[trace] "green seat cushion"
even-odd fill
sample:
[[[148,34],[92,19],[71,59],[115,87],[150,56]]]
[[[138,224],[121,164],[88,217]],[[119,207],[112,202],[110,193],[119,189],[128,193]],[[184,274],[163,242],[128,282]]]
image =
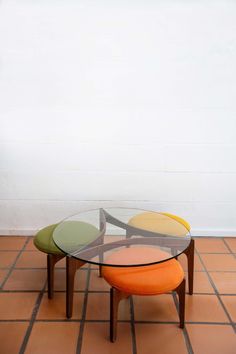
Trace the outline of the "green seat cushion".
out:
[[[41,251],[47,253],[60,255],[64,254],[55,244],[52,237],[54,229],[55,229],[58,224],[53,224],[42,229],[38,232],[37,233],[34,238],[34,243],[35,247],[39,249]]]
[[[90,224],[80,221],[66,221],[61,223],[48,226],[39,231],[35,236],[34,241],[34,245],[41,251],[46,253],[64,255],[62,254],[66,254],[60,250],[55,244],[52,236],[54,231],[54,238],[56,242],[65,252],[69,254],[76,250],[82,248],[91,242],[96,239],[100,232],[96,227]]]
[[[64,250],[67,254],[71,254],[76,251],[85,247],[95,240],[96,240],[100,233],[99,229],[91,224],[85,222],[72,220],[68,220],[63,222],[58,225],[54,233],[54,239],[59,247]]]

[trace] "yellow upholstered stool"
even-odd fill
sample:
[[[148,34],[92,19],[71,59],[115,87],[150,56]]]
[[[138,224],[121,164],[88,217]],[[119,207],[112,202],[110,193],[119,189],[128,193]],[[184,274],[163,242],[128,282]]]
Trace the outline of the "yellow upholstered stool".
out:
[[[138,214],[131,218],[128,223],[131,226],[142,229],[155,232],[161,232],[165,234],[172,234],[179,237],[184,236],[190,231],[190,226],[188,222],[179,216],[168,213],[144,212],[139,214]],[[192,238],[187,249],[182,253],[186,253],[188,264],[188,276],[189,290],[189,294],[193,295],[193,288],[194,266],[194,241]],[[173,223],[172,225],[168,222],[168,218],[161,218],[161,215],[165,216],[177,221],[180,225]]]
[[[185,281],[183,269],[178,261],[174,259],[153,265],[125,267],[105,266],[102,269],[102,274],[105,280],[111,285],[110,298],[110,339],[113,343],[116,339],[118,306],[121,299],[131,296],[129,295],[154,295],[166,293],[172,291],[177,291],[179,298],[179,306],[180,328],[184,327],[185,293]],[[107,263],[114,264],[125,264],[125,260],[129,260],[131,264],[144,264],[146,261],[149,254],[151,260],[155,255],[157,259],[164,259],[169,257],[169,254],[158,249],[147,247],[134,247],[132,248],[126,248],[113,253],[106,261]]]

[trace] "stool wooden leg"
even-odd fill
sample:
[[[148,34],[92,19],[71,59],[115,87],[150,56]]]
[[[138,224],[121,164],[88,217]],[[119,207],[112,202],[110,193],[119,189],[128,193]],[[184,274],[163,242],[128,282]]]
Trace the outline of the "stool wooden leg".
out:
[[[48,298],[51,299],[53,298],[54,286],[54,268],[56,263],[60,260],[66,256],[62,255],[47,254],[47,273],[48,291]]]
[[[99,264],[100,262],[99,269],[99,277],[102,277],[102,265],[104,261],[103,253],[100,253],[99,256]],[[103,241],[104,243],[104,240]]]
[[[188,276],[189,290],[189,294],[191,295],[193,294],[193,290],[194,272],[194,241],[195,240],[191,239],[189,247],[183,252],[187,255],[188,269]]]
[[[74,285],[74,279],[76,271],[86,263],[71,257],[67,257],[66,260],[66,314],[67,318],[71,318],[73,309],[73,303]]]
[[[110,340],[111,342],[115,342],[117,335],[117,326],[118,310],[119,302],[123,299],[128,297],[131,295],[121,292],[115,288],[111,288],[110,291]]]
[[[185,318],[185,279],[183,279],[183,281],[181,283],[175,290],[177,292],[179,299],[179,312],[180,324],[180,328],[184,328]]]

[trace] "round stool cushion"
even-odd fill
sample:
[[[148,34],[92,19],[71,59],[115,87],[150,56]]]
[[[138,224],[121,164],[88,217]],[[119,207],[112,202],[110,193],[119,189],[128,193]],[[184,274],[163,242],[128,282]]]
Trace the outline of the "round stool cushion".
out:
[[[170,234],[177,236],[183,236],[187,234],[190,230],[190,225],[183,219],[178,216],[172,214],[166,213],[146,212],[138,214],[133,217],[129,220],[128,224],[137,228],[143,229],[155,232]],[[170,217],[173,221],[171,224]]]
[[[173,219],[174,219],[183,225],[184,225],[185,229],[186,228],[189,232],[191,228],[189,223],[184,219],[176,215],[168,213],[164,213],[164,212],[160,214],[165,215]]]
[[[99,230],[94,226],[88,223],[80,221],[75,221],[66,221],[59,224],[54,224],[46,227],[39,231],[35,236],[34,241],[34,245],[41,251],[47,253],[61,255],[66,255],[55,245],[53,238],[53,232],[57,226],[57,233],[56,237],[59,242],[62,246],[64,243],[64,248],[67,253],[71,253],[72,251],[84,246],[90,242],[94,241],[99,234]]]
[[[34,238],[34,243],[35,247],[39,249],[40,251],[51,254],[62,255],[64,254],[55,244],[52,237],[54,229],[55,229],[58,224],[52,224],[54,225],[50,225],[42,229],[38,232],[37,233]]]
[[[178,287],[184,278],[184,273],[179,261],[172,259],[158,264],[145,266],[123,267],[106,266],[102,267],[102,274],[105,280],[113,287],[127,294],[142,295],[153,295],[165,293],[173,290]],[[140,264],[145,263],[150,251],[152,263],[154,252],[156,252],[156,260],[166,259],[171,255],[158,249],[147,247],[134,247],[132,248],[125,248],[114,253],[106,259],[106,264],[122,264],[126,263],[125,260],[129,260],[131,265],[132,263]]]
[[[68,220],[63,222],[58,225],[55,231],[55,239],[58,245],[61,245],[61,247],[66,253],[71,254],[80,250],[81,249],[86,248],[86,246],[97,239],[101,233],[98,228],[91,224],[86,222],[75,220]]]

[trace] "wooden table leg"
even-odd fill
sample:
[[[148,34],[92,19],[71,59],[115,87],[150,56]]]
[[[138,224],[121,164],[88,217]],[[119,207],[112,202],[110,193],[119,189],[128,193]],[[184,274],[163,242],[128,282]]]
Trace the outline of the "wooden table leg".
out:
[[[48,298],[51,299],[53,298],[54,290],[54,271],[55,265],[57,262],[65,257],[65,255],[48,254],[47,257],[47,274],[48,292]]]
[[[117,334],[117,326],[118,310],[119,302],[123,299],[129,297],[130,295],[126,293],[124,293],[112,287],[110,290],[110,340],[111,342],[115,342]]]
[[[189,294],[191,295],[193,294],[193,290],[194,272],[194,241],[195,240],[191,239],[189,246],[184,252],[185,253],[187,257],[188,267],[188,276],[189,290]]]
[[[86,263],[72,257],[67,256],[66,261],[66,314],[67,318],[71,318],[73,309],[73,303],[74,285],[74,279],[76,271]]]
[[[183,279],[183,280],[179,286],[177,287],[176,291],[178,295],[179,299],[179,314],[180,324],[180,328],[184,328],[185,322],[185,279]]]

